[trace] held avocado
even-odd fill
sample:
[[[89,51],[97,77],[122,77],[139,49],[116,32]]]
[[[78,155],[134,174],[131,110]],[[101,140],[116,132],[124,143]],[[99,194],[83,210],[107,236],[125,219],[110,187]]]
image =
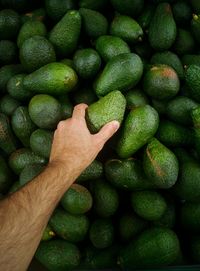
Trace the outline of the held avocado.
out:
[[[103,96],[112,91],[117,90],[121,91],[125,91],[133,87],[138,83],[142,76],[143,72],[143,64],[139,56],[133,53],[124,53],[126,54],[121,54],[114,57],[107,63],[104,69],[100,75],[97,79],[94,85],[94,88],[96,92],[97,96]]]
[[[119,91],[113,91],[103,97],[98,101],[89,106],[87,110],[86,117],[87,122],[89,127],[92,132],[97,132],[107,123],[114,120],[118,121],[121,125],[124,115],[126,106],[126,100],[122,93]]]
[[[152,138],[156,132],[158,128],[159,122],[159,116],[157,112],[154,108],[149,105],[144,105],[146,106],[139,107],[132,110],[131,110],[126,119],[123,126],[120,138],[119,139],[117,147],[117,152],[121,159],[122,158],[127,158],[131,156],[148,142],[148,140]]]

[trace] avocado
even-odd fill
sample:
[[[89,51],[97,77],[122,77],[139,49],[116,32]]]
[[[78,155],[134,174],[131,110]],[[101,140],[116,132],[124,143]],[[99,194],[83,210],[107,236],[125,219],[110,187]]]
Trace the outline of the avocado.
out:
[[[47,30],[45,25],[43,22],[36,20],[29,20],[23,24],[20,29],[17,39],[17,44],[19,48],[21,47],[24,42],[25,41],[30,38],[37,35],[38,36],[43,36],[45,37],[47,33]]]
[[[177,30],[176,24],[174,19],[170,4],[168,3],[159,3],[157,7],[150,23],[150,25],[148,31],[148,35],[150,44],[154,50],[159,51],[169,50],[174,42],[176,38]]]
[[[94,88],[96,92],[97,96],[103,96],[112,91],[117,90],[122,91],[122,92],[127,90],[135,86],[140,80],[142,76],[143,72],[143,64],[139,56],[133,53],[124,53],[126,54],[121,54],[114,57],[109,61],[108,62],[102,72],[97,79],[94,85]]]
[[[76,243],[81,241],[85,239],[87,232],[89,228],[89,222],[88,218],[84,215],[73,215],[61,209],[56,209],[50,219],[49,223],[52,228],[58,236],[59,236],[63,239],[73,243]]]
[[[71,214],[78,215],[83,214],[87,212],[91,209],[93,202],[93,200],[91,194],[87,188],[79,184],[72,184],[72,186],[66,191],[61,200],[61,204],[64,209]]]
[[[13,178],[11,171],[8,166],[4,158],[0,155],[0,193],[4,193],[8,192],[8,191],[10,188],[12,184],[12,176]]]
[[[152,97],[151,101],[152,103],[152,107],[157,111],[160,116],[165,115],[166,115],[167,111],[166,113],[166,108],[168,104],[168,100],[161,100],[153,99]]]
[[[27,74],[18,74],[11,77],[7,84],[7,90],[10,96],[19,101],[25,101],[29,99],[33,96],[33,92],[32,94],[31,92],[26,90],[23,86],[23,81],[26,75]]]
[[[133,0],[135,1],[129,0],[124,0],[126,1],[120,0],[111,0],[111,3],[115,10],[120,13],[123,14],[125,14],[134,17],[138,16],[141,12],[144,6],[144,0]]]
[[[111,246],[114,240],[114,227],[111,220],[107,218],[108,219],[97,219],[92,222],[89,232],[89,237],[94,247],[101,249]]]
[[[52,43],[56,51],[56,54],[63,57],[66,57],[73,53],[76,49],[79,37],[81,28],[81,17],[78,11],[74,10],[71,10],[66,13],[58,23],[54,26],[50,32],[49,37],[50,42]]]
[[[14,39],[18,33],[20,26],[20,18],[19,14],[15,11],[11,9],[3,9],[1,10],[0,11],[0,40],[7,39]]]
[[[49,240],[51,241],[41,242],[36,252],[35,256],[37,260],[45,266],[48,270],[53,271],[65,271],[76,267],[79,265],[81,256],[80,257],[80,252],[77,246],[66,241],[62,240]]]
[[[183,79],[184,77],[184,70],[181,61],[178,56],[174,53],[170,51],[165,51],[163,52],[158,52],[154,54],[153,55],[151,58],[151,63],[154,64],[164,64],[169,66],[173,68],[176,72],[180,79]]]
[[[136,88],[137,89],[132,89],[127,92],[125,97],[126,99],[127,104],[127,108],[131,110],[132,109],[136,108],[137,107],[143,106],[150,103],[149,102],[149,101],[146,95],[141,90]]]
[[[184,26],[189,25],[190,22],[192,17],[192,10],[191,6],[189,2],[184,0],[180,0],[182,1],[175,2],[172,7],[174,18],[177,24],[181,26]]]
[[[19,106],[14,112],[12,116],[11,121],[12,128],[15,134],[19,139],[22,143],[24,147],[29,147],[30,145],[30,137],[33,132],[36,128],[35,124],[32,121],[29,115],[28,108],[24,106]],[[41,144],[40,147],[41,149]]]
[[[155,65],[153,65],[146,73],[144,77],[143,84],[143,88],[146,94],[153,98],[160,100],[163,100],[168,99],[173,97],[179,92],[180,88],[180,83],[179,78],[175,70],[171,67],[167,65],[159,64]]]
[[[197,203],[188,202],[186,202],[182,204],[180,212],[180,217],[181,225],[185,230],[193,232],[199,233],[200,221],[200,204],[196,202]]]
[[[156,137],[162,143],[168,147],[173,147],[190,146],[194,145],[194,132],[188,127],[187,129],[186,127],[171,121],[167,120],[162,120],[159,125],[157,132]]]
[[[177,32],[177,36],[174,44],[173,45],[173,50],[176,54],[181,55],[193,53],[195,48],[195,41],[193,36],[191,32],[187,30],[180,28],[179,28]]]
[[[0,70],[0,92],[1,94],[6,92],[7,82],[8,84],[9,79],[15,75],[23,72],[23,68],[21,64],[9,64],[11,65],[6,65],[1,67]]]
[[[20,106],[20,102],[15,99],[9,95],[8,94],[4,96],[0,99],[0,112],[1,112],[8,116],[11,116],[17,107],[18,108]]]
[[[151,268],[164,267],[173,263],[176,259],[180,251],[180,246],[178,238],[176,234],[172,230],[165,228],[157,227],[153,227],[146,230],[138,236],[135,240],[131,241],[129,245],[122,249],[119,257],[118,261],[121,267],[126,268],[132,268],[133,265],[136,268]]]
[[[74,68],[79,76],[84,79],[88,79],[92,78],[99,72],[101,65],[101,59],[99,55],[94,49],[90,48],[85,48],[87,49],[81,49],[76,51],[73,58],[73,62]]]
[[[200,102],[200,66],[194,65],[190,65],[186,70],[185,77],[186,83],[190,90],[191,96],[196,100],[194,101]]]
[[[85,34],[91,38],[98,38],[99,36],[106,35],[107,33],[108,27],[108,23],[107,19],[104,15],[97,11],[91,9],[85,8],[80,8],[79,10],[82,20],[82,24]]]
[[[175,155],[171,150],[166,147],[155,138],[152,138],[148,143],[148,144],[145,149],[144,153],[143,162],[143,168],[146,175],[149,180],[158,188],[167,189],[171,187],[176,183],[178,176],[179,170],[179,166],[178,161]]]
[[[44,231],[43,230],[43,235],[41,241],[48,241],[52,239],[56,235],[50,226],[51,225],[47,225]]]
[[[113,187],[107,182],[101,179],[90,182],[92,187],[91,192],[93,197],[93,201],[94,201],[93,205],[95,213],[100,217],[105,218],[109,217],[115,214],[118,208],[119,202],[119,197],[118,193],[114,187]]]
[[[140,161],[133,158],[129,158],[121,160],[117,159],[112,159],[108,160],[105,164],[105,175],[107,179],[113,186],[122,190],[132,191],[137,190],[141,190],[155,187],[152,184],[146,177],[143,173],[142,165]]]
[[[167,201],[167,208],[164,213],[159,220],[156,220],[152,222],[154,226],[165,227],[173,229],[176,223],[176,209],[175,202],[171,201]]]
[[[46,130],[42,129],[38,129],[34,131],[33,132],[30,137],[30,148],[37,154],[45,158],[49,159],[53,140],[53,132],[51,131]],[[42,149],[41,147],[42,145]]]
[[[150,3],[145,3],[144,9],[142,11],[140,15],[137,20],[139,24],[142,28],[142,29],[147,31],[149,27],[150,23],[155,11],[155,6]]]
[[[44,165],[46,162],[47,161],[43,158],[37,155],[29,149],[27,148],[20,148],[22,149],[18,149],[11,154],[9,158],[9,165],[15,174],[19,175],[25,167],[26,167],[30,164],[34,164],[36,163]]]
[[[54,49],[52,45],[45,37],[39,36],[34,36],[24,41],[24,42],[20,48],[20,60],[26,72],[32,72],[49,63],[54,62],[56,61],[56,57]]]
[[[80,270],[88,270],[92,269],[94,270],[98,269],[100,270],[110,268],[114,269],[113,268],[117,267],[117,257],[119,249],[120,246],[114,243],[113,245],[107,248],[103,249],[98,249],[92,246],[91,245],[85,248],[84,247],[85,253],[85,255],[79,267]]]
[[[15,43],[9,40],[1,40],[0,43],[0,61],[1,65],[3,65],[10,64],[15,62],[17,58],[17,48]]]
[[[174,148],[173,151],[177,158],[181,165],[182,164],[186,162],[195,162],[196,160],[187,150],[182,147],[176,147],[178,148]]]
[[[104,8],[108,2],[108,0],[94,0],[96,1],[92,0],[81,0],[79,1],[79,5],[81,8],[85,8],[93,10],[100,10]]]
[[[131,52],[129,47],[127,43],[125,41],[118,37],[109,35],[102,35],[96,40],[95,45],[97,51],[103,59],[106,63],[107,62],[117,55],[125,53],[129,53]]]
[[[31,119],[39,128],[46,129],[54,129],[57,125],[61,119],[61,106],[59,102],[53,97],[49,95],[43,94],[40,94],[36,95],[30,100],[28,108],[29,114]]]
[[[110,34],[114,36],[120,37],[122,39],[126,42],[132,44],[136,43],[142,40],[143,36],[143,31],[140,25],[132,18],[128,16],[122,15],[116,15],[113,20],[110,26]]]
[[[72,0],[45,0],[45,7],[47,14],[52,20],[57,21],[58,21],[64,16],[66,12],[75,8],[75,2]]]
[[[91,132],[97,132],[107,123],[114,120],[119,121],[120,125],[123,120],[124,115],[126,106],[126,102],[125,98],[121,92],[119,91],[112,91],[98,101],[90,105],[87,109],[86,114],[86,118],[88,126]]]
[[[1,149],[8,155],[9,155],[17,149],[17,142],[12,130],[11,127],[9,118],[4,114],[2,113],[0,113],[0,149]]]
[[[135,238],[135,236],[142,232],[147,226],[148,224],[149,223],[138,216],[133,212],[129,212],[129,213],[122,214],[122,215],[119,220],[119,229],[120,239],[124,242],[130,242],[131,239]]]
[[[198,179],[200,175],[200,167],[198,162],[193,161],[189,161],[181,164],[179,176],[178,180],[176,184],[173,189],[174,189],[175,195],[179,197],[181,199],[193,202],[198,201],[199,201],[200,193],[199,187],[200,187]]]
[[[32,180],[36,177],[44,170],[45,166],[43,164],[39,164],[35,163],[33,164],[29,164],[25,167],[24,167],[19,176],[19,181],[21,186],[25,185],[27,183]]]
[[[151,139],[157,131],[159,123],[159,118],[158,114],[154,108],[149,105],[145,105],[131,110],[126,119],[122,128],[121,135],[118,142],[117,149],[116,149],[118,154],[120,158],[127,158],[131,156],[147,143],[149,139]]]
[[[81,174],[77,179],[76,182],[81,183],[91,180],[93,180],[101,178],[103,175],[103,165],[100,161],[94,160]]]
[[[131,195],[131,204],[133,209],[138,216],[141,217],[146,220],[151,221],[157,220],[161,218],[167,208],[167,204],[163,196],[157,192],[155,191],[147,191],[143,190],[145,191],[141,191],[133,192]]]
[[[72,90],[73,90],[77,83],[78,78],[74,70],[68,66],[62,63],[54,62],[55,63],[50,63],[44,66],[30,74],[25,77],[23,83],[23,87],[28,91],[35,93],[41,93],[45,94],[56,95],[56,96],[65,94]]]
[[[192,119],[191,114],[192,110],[198,107],[200,105],[193,100],[187,97],[181,96],[175,98],[170,101],[169,102],[167,106],[166,111],[168,118],[174,121],[183,125],[191,125],[192,123]]]

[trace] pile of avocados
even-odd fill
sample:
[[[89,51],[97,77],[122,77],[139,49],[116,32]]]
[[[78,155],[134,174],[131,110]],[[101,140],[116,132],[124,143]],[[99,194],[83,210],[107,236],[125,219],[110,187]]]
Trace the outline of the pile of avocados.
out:
[[[106,145],[96,159],[79,177],[64,195],[51,217],[35,255],[36,259],[50,271],[54,271],[128,268],[132,270],[171,266],[200,264],[200,14],[200,0],[42,0],[0,0],[0,197],[3,198],[24,186],[44,170],[49,158],[54,132],[59,122],[71,117],[74,105],[81,103],[87,103],[86,122],[91,133],[97,133],[108,121],[117,120],[121,123],[120,129]]]

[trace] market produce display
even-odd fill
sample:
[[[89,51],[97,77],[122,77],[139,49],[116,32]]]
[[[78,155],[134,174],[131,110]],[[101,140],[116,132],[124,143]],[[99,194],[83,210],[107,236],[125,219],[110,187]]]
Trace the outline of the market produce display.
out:
[[[87,125],[91,133],[97,133],[108,121],[119,120],[121,127],[115,136],[105,145],[104,149],[64,195],[51,217],[35,255],[36,259],[50,271],[54,271],[127,268],[136,269],[200,264],[200,58],[200,0],[45,0],[41,1],[11,0],[0,0],[0,198],[13,193],[42,172],[48,162],[54,132],[60,120],[70,118],[75,104],[84,103],[89,105],[86,114]]]

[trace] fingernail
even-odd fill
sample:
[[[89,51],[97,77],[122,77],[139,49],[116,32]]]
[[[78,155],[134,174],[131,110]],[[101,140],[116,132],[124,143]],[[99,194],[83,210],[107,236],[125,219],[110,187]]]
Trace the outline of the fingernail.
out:
[[[121,124],[117,121],[113,121],[112,123],[113,127],[115,130],[116,131],[119,129],[120,125]]]

